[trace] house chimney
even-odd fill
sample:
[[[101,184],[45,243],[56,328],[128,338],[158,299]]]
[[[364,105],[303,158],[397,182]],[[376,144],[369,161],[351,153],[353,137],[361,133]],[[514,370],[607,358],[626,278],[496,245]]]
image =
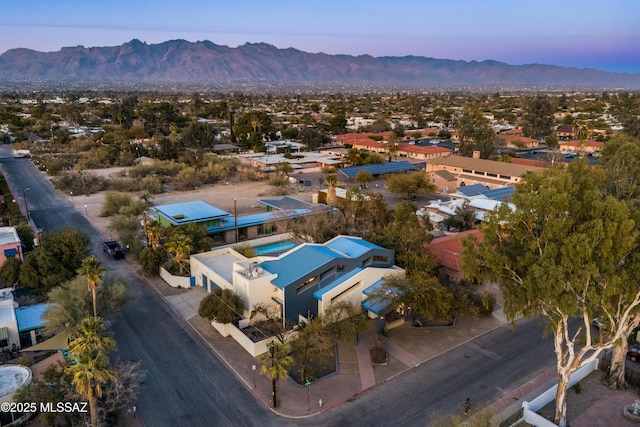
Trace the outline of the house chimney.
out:
[[[477,150],[473,151],[473,153],[472,158],[476,159],[480,159],[480,151]]]

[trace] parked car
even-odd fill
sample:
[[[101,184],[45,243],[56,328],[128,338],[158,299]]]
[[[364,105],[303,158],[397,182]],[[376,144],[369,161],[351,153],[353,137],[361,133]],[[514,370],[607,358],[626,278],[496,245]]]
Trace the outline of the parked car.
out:
[[[627,356],[630,360],[636,362],[634,361],[640,360],[640,345],[633,345],[629,347],[628,346],[627,355]]]

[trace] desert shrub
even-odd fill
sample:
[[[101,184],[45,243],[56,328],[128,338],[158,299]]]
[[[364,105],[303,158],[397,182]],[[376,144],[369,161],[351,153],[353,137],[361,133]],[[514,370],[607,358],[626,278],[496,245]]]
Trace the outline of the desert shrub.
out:
[[[133,192],[141,190],[141,181],[136,179],[128,178],[113,178],[109,180],[109,189],[113,191],[124,192]]]
[[[183,168],[172,181],[173,186],[177,190],[191,190],[197,187],[203,185],[199,177],[195,168],[191,167]]]
[[[161,181],[158,177],[152,176],[148,176],[143,178],[141,182],[141,189],[145,191],[150,194],[158,194],[163,192],[163,185]]]
[[[53,181],[54,186],[58,189],[66,193],[73,192],[74,195],[91,194],[105,190],[107,186],[107,180],[103,177],[91,173],[79,172],[67,172],[56,177]]]
[[[165,161],[157,160],[149,164],[139,164],[128,170],[129,177],[136,178],[142,178],[155,175],[162,176],[176,176],[184,167],[184,165],[173,161]]]
[[[140,252],[139,256],[139,260],[145,274],[150,275],[157,275],[161,264],[166,261],[166,252],[161,248],[156,248],[156,249],[145,247]]]
[[[105,195],[105,200],[101,211],[99,216],[105,217],[114,215],[119,213],[121,208],[124,206],[130,205],[133,199],[129,195],[121,193],[113,192],[107,192]]]

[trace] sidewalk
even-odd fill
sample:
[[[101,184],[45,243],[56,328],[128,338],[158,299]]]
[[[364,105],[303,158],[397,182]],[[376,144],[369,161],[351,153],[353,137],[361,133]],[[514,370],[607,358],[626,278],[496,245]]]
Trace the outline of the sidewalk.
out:
[[[426,332],[406,326],[390,330],[387,337],[378,336],[389,356],[389,364],[382,366],[372,366],[369,350],[376,335],[376,321],[371,320],[369,330],[359,337],[357,346],[353,341],[340,342],[338,348],[339,372],[308,387],[300,386],[288,379],[281,379],[278,395],[279,407],[271,410],[280,415],[292,418],[303,418],[339,405],[359,394],[394,376],[429,360],[454,347],[500,327],[505,321],[499,316],[483,318],[460,317],[455,328],[429,329],[430,338],[429,345],[423,345],[424,340],[415,339]],[[198,303],[207,294],[203,288],[179,289],[171,288],[159,277],[143,279],[161,295],[178,315],[186,320],[235,375],[267,407],[272,408],[272,385],[270,380],[259,373],[260,363],[231,338],[224,338],[204,319],[197,315]],[[494,409],[501,412],[510,407],[501,401],[513,403],[513,392],[494,404]],[[512,412],[517,412],[519,408],[514,408]]]

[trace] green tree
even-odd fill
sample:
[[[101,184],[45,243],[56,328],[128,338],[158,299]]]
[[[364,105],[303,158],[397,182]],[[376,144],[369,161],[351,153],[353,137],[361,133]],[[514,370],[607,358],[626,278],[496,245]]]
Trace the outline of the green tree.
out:
[[[602,166],[607,176],[605,185],[608,193],[619,199],[628,200],[640,199],[640,140],[624,135],[619,135],[612,138],[604,147],[598,159],[598,164]]]
[[[324,133],[316,129],[312,128],[304,128],[301,133],[301,143],[306,145],[307,149],[311,151],[315,150],[331,142],[331,139]]]
[[[300,377],[302,381],[311,380],[317,375],[313,367],[324,363],[333,356],[334,342],[328,334],[321,320],[309,319],[305,325],[299,330],[296,336],[289,345],[293,359],[293,364],[300,373]]]
[[[259,361],[263,362],[260,372],[268,378],[272,380],[272,391],[273,407],[277,409],[277,393],[279,389],[279,380],[288,376],[289,369],[294,360],[289,354],[289,345],[272,341],[269,346],[269,350],[257,357]]]
[[[457,125],[460,143],[459,148],[460,154],[467,157],[471,157],[474,151],[479,151],[481,158],[486,159],[491,155],[496,138],[495,132],[488,126],[487,121],[480,110],[473,110],[467,109],[459,119]]]
[[[222,289],[218,288],[206,296],[201,300],[198,311],[200,316],[209,320],[224,324],[231,323],[237,317],[241,316],[245,308],[245,304],[241,297],[228,288]]]
[[[270,139],[273,128],[271,118],[267,112],[263,111],[249,111],[238,118],[234,125],[233,132],[237,137],[243,149],[252,149],[255,151],[264,152],[264,141]]]
[[[175,260],[178,264],[180,270],[180,274],[184,273],[183,272],[183,265],[184,261],[188,258],[193,248],[192,243],[192,239],[188,236],[182,233],[176,233],[167,239],[165,245],[168,251],[174,254]]]
[[[395,260],[398,265],[406,269],[408,274],[426,270],[431,270],[433,266],[429,257],[425,253],[424,249],[426,244],[430,242],[431,236],[425,226],[421,224],[415,213],[416,209],[415,205],[409,201],[403,201],[395,210],[388,224],[381,230],[371,235],[370,241],[383,247],[395,250]]]
[[[341,134],[346,132],[347,121],[346,116],[344,111],[338,111],[332,117],[329,122],[331,130],[333,134]]]
[[[374,180],[373,176],[367,171],[366,170],[362,170],[355,176],[354,181],[355,182],[359,184],[360,184],[361,188],[366,188],[368,184]]]
[[[103,385],[114,378],[114,373],[109,367],[109,361],[108,357],[97,349],[93,349],[74,355],[77,363],[69,366],[67,370],[72,376],[72,383],[79,393],[87,399],[89,403],[91,421],[91,425],[95,427],[99,426],[100,422],[98,412],[99,398],[102,397],[102,389]]]
[[[457,206],[453,215],[451,215],[447,218],[443,222],[447,229],[455,228],[459,231],[463,231],[468,230],[473,228],[476,222],[476,210],[473,206],[472,207],[467,199],[462,204]]]
[[[425,171],[420,171],[415,171],[404,174],[391,174],[387,179],[387,188],[392,192],[399,194],[406,194],[406,199],[413,199],[417,194],[435,192],[435,186],[430,181]]]
[[[321,319],[325,330],[330,337],[336,342],[343,339],[356,337],[367,330],[368,326],[368,321],[367,316],[360,306],[352,304],[347,301],[338,301],[325,310]]]
[[[525,136],[540,139],[553,133],[555,122],[554,114],[555,110],[553,106],[546,96],[539,95],[527,101],[524,108],[524,114],[522,118],[522,129]]]
[[[97,318],[87,317],[81,321],[74,331],[76,338],[69,343],[69,353],[76,355],[89,351],[97,350],[105,354],[116,348],[116,343],[111,333],[107,331],[102,318]]]
[[[589,168],[587,161],[577,161],[564,168],[552,168],[541,173],[527,173],[511,198],[515,210],[504,204],[483,227],[485,238],[477,245],[464,241],[463,268],[467,274],[477,279],[487,278],[499,284],[505,301],[504,313],[513,323],[519,315],[527,317],[539,316],[547,321],[547,330],[553,334],[557,365],[558,384],[556,396],[555,423],[566,425],[566,390],[570,375],[583,364],[597,357],[602,350],[612,346],[623,337],[623,329],[616,330],[601,343],[592,338],[590,325],[595,313],[602,311],[602,295],[615,291],[617,285],[626,275],[625,270],[635,267],[629,261],[630,255],[638,249],[638,233],[625,203],[606,196],[602,190],[605,179],[603,172]],[[638,304],[640,293],[636,288],[633,303],[621,314],[628,317],[633,306]],[[578,330],[572,332],[569,327],[570,319],[575,317],[581,321]]]
[[[5,261],[0,268],[0,288],[10,287],[14,286],[19,280],[20,268],[22,263],[18,258],[14,257],[8,257]]]
[[[147,245],[154,249],[159,247],[164,236],[165,229],[158,220],[150,220],[145,223],[145,228],[147,243]]]
[[[385,276],[384,281],[379,288],[369,294],[368,298],[374,301],[386,303],[402,313],[405,318],[420,317],[433,320],[437,319],[447,322],[452,320],[454,305],[454,294],[440,283],[437,277],[419,273],[415,273],[410,276],[394,275]]]
[[[215,143],[217,132],[215,128],[209,124],[204,122],[193,122],[183,132],[181,135],[180,142],[181,146],[188,149],[194,149],[201,153],[212,148]]]
[[[86,292],[87,280],[79,276],[51,290],[47,299],[49,304],[42,317],[47,320],[46,330],[59,331],[65,328],[75,328],[84,319],[92,315],[92,295]],[[97,299],[101,301],[97,314],[101,318],[108,318],[117,312],[132,300],[132,296],[126,292],[125,279],[117,276],[107,275],[97,290]]]
[[[68,228],[42,234],[40,247],[32,252],[24,261],[20,269],[19,279],[21,284],[29,287],[41,295],[45,295],[53,288],[71,279],[76,275],[76,271],[81,265],[87,254],[88,236],[80,231]]]
[[[80,394],[87,398],[89,402],[91,421],[91,426],[99,426],[100,422],[98,413],[99,399],[102,395],[102,386],[115,378],[114,372],[109,368],[109,359],[105,353],[116,348],[115,342],[105,328],[102,320],[90,317],[83,320],[76,329],[76,337],[69,345],[69,352],[76,362],[67,368],[67,372],[72,375],[72,383]]]
[[[84,259],[81,266],[77,271],[78,274],[86,277],[88,290],[91,292],[93,304],[93,310],[94,318],[97,319],[97,311],[96,288],[98,283],[102,278],[104,270],[100,261],[93,256],[91,256]]]
[[[139,261],[146,275],[156,275],[159,273],[160,267],[167,259],[166,253],[164,249],[160,247],[156,248],[147,248],[149,247],[141,249],[139,256]]]

